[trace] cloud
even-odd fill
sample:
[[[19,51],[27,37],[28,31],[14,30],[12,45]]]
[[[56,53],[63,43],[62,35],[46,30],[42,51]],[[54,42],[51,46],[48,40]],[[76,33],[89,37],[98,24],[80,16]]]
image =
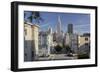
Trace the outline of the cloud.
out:
[[[90,24],[82,24],[80,25],[75,25],[73,26],[75,34],[76,33],[82,34],[85,33],[90,32]]]
[[[43,27],[50,26],[48,25],[50,24],[46,24],[42,25],[39,26]]]
[[[90,24],[83,24],[77,25],[78,24],[74,25],[75,28],[79,28],[77,27],[81,28],[85,28],[90,27]]]

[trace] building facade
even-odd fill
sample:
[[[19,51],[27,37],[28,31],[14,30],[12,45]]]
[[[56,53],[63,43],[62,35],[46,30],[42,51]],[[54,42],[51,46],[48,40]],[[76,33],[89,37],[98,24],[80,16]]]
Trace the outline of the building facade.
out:
[[[72,34],[66,33],[64,39],[64,46],[68,46],[72,49],[70,49],[73,53],[77,54],[78,52],[78,35],[76,34]]]
[[[90,35],[80,35],[78,38],[78,42],[79,46],[78,44],[79,50],[79,54],[88,54],[89,56],[90,52]]]
[[[71,49],[73,53],[77,54],[78,52],[78,35],[76,34],[72,34],[70,35],[71,41]]]
[[[71,42],[71,41],[69,33],[66,33],[64,37],[64,46],[70,46]]]
[[[33,47],[32,43],[33,39],[32,34],[32,26],[28,24],[24,24],[24,61],[32,61],[32,51]]]
[[[38,37],[39,39],[39,26],[35,24],[33,25],[32,26],[32,33],[33,41],[33,45],[34,57],[36,61],[38,59],[39,49],[39,45],[38,47],[39,42]]]
[[[29,23],[25,23],[27,24],[24,24],[24,61],[31,61],[36,60],[36,59],[38,55],[38,38],[39,30],[39,26],[34,24]]]
[[[68,24],[68,30],[67,30],[69,34],[73,34],[73,24]]]
[[[46,30],[45,32],[43,31],[42,30],[39,34],[39,53],[40,51],[39,56],[45,55],[43,56],[49,56],[50,54],[50,50],[52,49],[53,45],[53,40],[52,29],[50,27],[47,32]]]

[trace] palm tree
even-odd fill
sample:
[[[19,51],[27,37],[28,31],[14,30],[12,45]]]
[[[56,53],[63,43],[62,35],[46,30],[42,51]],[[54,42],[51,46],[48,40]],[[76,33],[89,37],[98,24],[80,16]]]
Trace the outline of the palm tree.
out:
[[[28,18],[32,24],[32,20],[35,19],[36,23],[38,23],[39,24],[41,19],[42,22],[43,20],[41,17],[39,12],[31,12],[31,14]]]
[[[28,21],[25,19],[27,14],[28,13],[24,12],[24,24]]]

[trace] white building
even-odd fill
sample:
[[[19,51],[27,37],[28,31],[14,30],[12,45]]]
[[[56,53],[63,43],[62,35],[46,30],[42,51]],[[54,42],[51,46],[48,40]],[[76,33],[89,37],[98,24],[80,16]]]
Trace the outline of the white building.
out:
[[[37,25],[32,25],[32,31],[33,43],[34,46],[33,47],[34,54],[35,60],[38,58],[39,50],[39,45],[38,47],[39,42],[38,37],[39,39],[39,26]]]
[[[78,35],[76,34],[72,34],[70,35],[71,39],[71,49],[76,55],[78,52]]]
[[[33,39],[32,34],[32,29],[31,25],[27,24],[24,24],[24,61],[32,61],[33,60],[32,57],[32,48],[33,50],[32,46],[33,48],[32,43]]]
[[[71,42],[70,36],[69,33],[66,33],[64,37],[64,45],[66,46],[70,46]]]
[[[64,44],[65,46],[69,46],[74,53],[77,53],[78,51],[78,35],[76,34],[72,34],[66,33],[64,39]]]
[[[38,36],[39,30],[39,26],[34,24],[29,23],[25,23],[27,24],[24,24],[24,61],[29,61],[36,60],[36,59],[38,55]]]
[[[49,56],[50,54],[50,49],[52,49],[53,41],[52,29],[50,27],[47,32],[46,30],[45,32],[43,31],[42,30],[39,34],[39,53],[40,51],[39,56],[44,55],[45,56]]]

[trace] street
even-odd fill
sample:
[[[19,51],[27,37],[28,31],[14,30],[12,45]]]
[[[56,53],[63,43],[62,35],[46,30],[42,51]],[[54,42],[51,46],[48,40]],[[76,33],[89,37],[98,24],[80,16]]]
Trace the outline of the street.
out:
[[[76,55],[72,56],[68,56],[65,54],[50,54],[50,56],[46,57],[39,57],[38,60],[70,60],[77,59],[77,56]]]

